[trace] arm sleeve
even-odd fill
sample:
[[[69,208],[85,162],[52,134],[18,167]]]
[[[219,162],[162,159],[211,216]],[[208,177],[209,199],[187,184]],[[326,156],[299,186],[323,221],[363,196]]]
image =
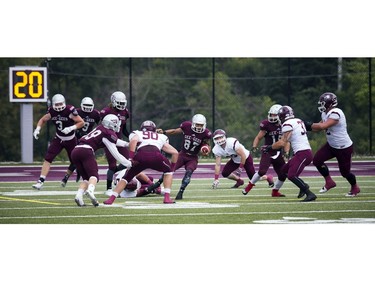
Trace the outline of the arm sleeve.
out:
[[[129,143],[120,139],[118,139],[116,143],[116,146],[123,147],[129,147]]]
[[[103,138],[103,142],[110,152],[114,158],[126,167],[131,166],[131,162],[122,155],[121,155],[117,149],[116,144],[113,143],[108,140],[109,139]]]

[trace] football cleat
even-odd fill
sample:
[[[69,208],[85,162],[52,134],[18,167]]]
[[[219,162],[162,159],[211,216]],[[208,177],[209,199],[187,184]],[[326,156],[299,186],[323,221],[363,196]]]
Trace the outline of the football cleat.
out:
[[[65,188],[67,183],[67,179],[63,178],[65,179],[62,179],[60,185],[61,183],[61,187]]]
[[[111,195],[107,200],[103,202],[105,205],[112,205],[116,198],[114,195]]]
[[[85,196],[86,194],[90,199],[92,203],[95,207],[98,207],[99,205],[99,203],[96,198],[93,192],[94,191],[88,190],[85,192]]]
[[[271,196],[274,197],[284,197],[286,196],[278,191],[279,190],[273,189],[272,192]]]
[[[170,195],[169,193],[165,193],[164,196],[164,198],[163,203],[166,204],[171,204],[176,203],[170,199]]]
[[[336,187],[336,183],[333,181],[332,181],[328,183],[326,182],[325,186],[322,187],[319,191],[319,193],[325,193],[331,189],[335,187]]]
[[[313,201],[317,199],[317,197],[314,193],[310,192],[306,197],[305,199],[301,200],[301,202],[306,202]]]
[[[245,182],[241,179],[238,179],[236,182],[236,184],[230,188],[237,188],[243,185],[244,183]]]
[[[297,198],[301,198],[305,196],[307,194],[302,190],[300,190],[298,195]]]
[[[249,182],[247,186],[242,190],[243,195],[247,195],[250,190],[256,185],[254,184],[250,182]]]
[[[175,199],[176,200],[182,200],[183,198],[183,191],[180,190],[177,195]]]
[[[78,196],[78,194],[75,198],[75,200],[76,204],[80,207],[82,207],[86,206],[83,200],[82,196]]]
[[[44,182],[42,182],[38,180],[38,182],[36,184],[32,185],[33,188],[39,190],[41,190],[43,187]]]
[[[352,185],[351,191],[346,194],[346,197],[353,197],[357,196],[360,192],[360,189],[356,183],[353,187]]]

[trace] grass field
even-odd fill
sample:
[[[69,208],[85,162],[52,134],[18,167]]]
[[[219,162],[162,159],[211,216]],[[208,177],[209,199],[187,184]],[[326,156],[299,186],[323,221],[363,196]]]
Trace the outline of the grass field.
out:
[[[211,189],[212,179],[193,179],[184,194],[184,199],[173,204],[163,204],[161,195],[151,195],[139,198],[118,198],[112,206],[106,206],[101,203],[107,198],[104,194],[104,182],[99,183],[95,192],[100,204],[96,209],[85,197],[86,207],[78,207],[74,201],[77,185],[74,181],[68,182],[67,188],[61,188],[58,182],[46,182],[42,191],[36,191],[31,188],[32,182],[14,183],[0,183],[0,224],[293,224],[300,223],[304,224],[345,223],[375,223],[375,176],[361,177],[356,177],[361,190],[359,196],[352,198],[344,197],[349,190],[348,183],[341,177],[334,177],[337,187],[322,195],[318,192],[323,182],[322,178],[309,177],[304,179],[310,186],[311,190],[317,194],[318,198],[315,202],[302,203],[297,197],[298,190],[291,182],[287,181],[281,190],[287,197],[281,198],[272,198],[270,189],[265,181],[259,182],[247,196],[243,196],[240,189],[229,188],[234,182],[225,179],[221,180],[219,188],[215,190]],[[176,195],[181,180],[177,179],[173,182],[172,197]]]
[[[117,199],[114,206],[101,205],[95,209],[86,198],[87,207],[79,207],[75,204],[76,182],[70,181],[65,189],[59,187],[59,182],[46,182],[43,191],[32,190],[32,182],[16,183],[0,183],[0,236],[2,240],[0,263],[3,269],[2,275],[8,280],[23,280],[35,275],[41,281],[54,279],[60,281],[75,279],[106,280],[110,278],[125,278],[137,280],[249,280],[252,276],[257,280],[352,280],[373,280],[371,252],[375,251],[373,240],[375,229],[375,176],[357,177],[362,192],[355,198],[344,197],[349,188],[346,181],[340,177],[333,177],[338,186],[325,194],[318,194],[323,179],[314,177],[304,178],[318,197],[317,201],[305,203],[296,198],[298,191],[288,180],[283,187],[284,198],[273,198],[266,182],[262,181],[246,196],[242,195],[241,189],[231,189],[232,181],[222,179],[218,190],[211,189],[212,179],[193,179],[185,192],[183,200],[171,205],[163,205],[161,196],[154,195],[140,198]],[[105,199],[103,182],[97,186],[96,194],[101,204]],[[176,195],[181,180],[175,180],[172,195]]]

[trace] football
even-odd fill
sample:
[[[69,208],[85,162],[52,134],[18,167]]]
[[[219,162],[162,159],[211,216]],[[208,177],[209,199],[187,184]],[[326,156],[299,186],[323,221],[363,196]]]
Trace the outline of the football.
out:
[[[211,149],[209,145],[207,144],[203,144],[205,145],[202,145],[200,150],[201,154],[201,155],[206,156],[211,152]]]

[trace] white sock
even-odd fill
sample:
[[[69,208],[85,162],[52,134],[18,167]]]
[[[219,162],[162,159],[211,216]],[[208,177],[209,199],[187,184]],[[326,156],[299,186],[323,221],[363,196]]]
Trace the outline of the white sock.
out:
[[[164,188],[164,193],[170,193],[171,192],[171,188]]]
[[[88,185],[88,190],[94,192],[95,189],[95,185],[91,184]]]
[[[258,181],[259,181],[261,177],[260,176],[257,171],[253,176],[251,180],[249,181],[254,184]]]
[[[279,190],[282,186],[284,183],[284,182],[279,180],[278,178],[276,181],[273,189],[275,190]]]

